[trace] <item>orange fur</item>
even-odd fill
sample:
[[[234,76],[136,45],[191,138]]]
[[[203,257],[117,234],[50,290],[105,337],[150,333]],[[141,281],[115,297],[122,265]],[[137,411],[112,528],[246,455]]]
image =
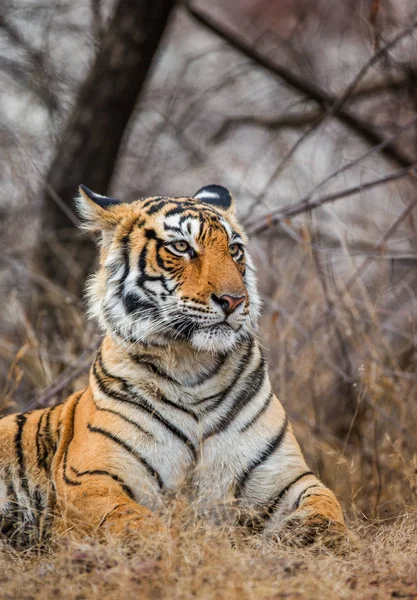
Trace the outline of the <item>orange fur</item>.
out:
[[[163,527],[156,514],[169,495],[186,489],[192,499],[216,504],[230,501],[244,511],[257,511],[264,516],[264,530],[278,533],[289,519],[301,521],[305,531],[324,521],[346,532],[341,508],[335,497],[307,468],[282,407],[270,387],[262,352],[253,335],[259,305],[250,259],[243,247],[246,239],[234,216],[233,206],[217,208],[194,199],[151,199],[101,208],[82,192],[81,209],[88,229],[102,232],[100,267],[90,286],[91,309],[107,333],[91,369],[89,387],[69,397],[63,405],[20,415],[11,415],[0,420],[0,480],[7,489],[7,497],[0,501],[0,528],[18,543],[42,536],[49,529],[91,534],[106,529],[118,537],[139,530],[150,532]],[[239,308],[223,314],[216,302],[224,295],[243,299]],[[176,235],[186,250],[176,250]]]

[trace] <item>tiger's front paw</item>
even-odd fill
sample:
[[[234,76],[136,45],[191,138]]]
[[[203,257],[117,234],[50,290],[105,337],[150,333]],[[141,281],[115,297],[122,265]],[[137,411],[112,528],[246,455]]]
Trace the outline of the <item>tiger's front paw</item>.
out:
[[[285,545],[300,547],[304,547],[314,545],[316,549],[325,548],[342,553],[346,553],[359,548],[359,540],[347,527],[343,521],[336,521],[322,514],[317,513],[308,515],[302,514],[293,514],[285,520],[277,536]]]

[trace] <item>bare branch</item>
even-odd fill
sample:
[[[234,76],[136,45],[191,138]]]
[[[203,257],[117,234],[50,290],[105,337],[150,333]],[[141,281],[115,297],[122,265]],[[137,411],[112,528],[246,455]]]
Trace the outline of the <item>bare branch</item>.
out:
[[[261,232],[284,219],[292,218],[296,216],[335,201],[341,199],[357,194],[369,189],[409,176],[417,176],[417,163],[407,168],[400,169],[383,177],[372,180],[328,195],[309,202],[302,201],[286,208],[283,208],[279,213],[267,215],[261,218],[258,225],[248,229],[249,234],[257,234]]]
[[[250,115],[238,117],[234,117],[227,119],[213,135],[211,139],[212,143],[217,143],[221,141],[229,135],[230,131],[238,127],[248,125],[266,128],[273,130],[288,128],[298,128],[310,124],[323,115],[323,111],[311,111],[300,114],[289,114],[276,118],[268,119],[270,118],[255,117]]]
[[[20,47],[25,53],[31,64],[31,71],[29,76],[21,67],[20,71],[15,63],[15,74],[19,79],[21,83],[24,82],[30,87],[47,106],[51,112],[56,112],[59,107],[59,102],[57,97],[51,88],[50,81],[54,79],[54,70],[45,53],[33,47],[14,25],[6,19],[5,15],[0,15],[0,29],[8,38],[15,47]],[[2,64],[3,68],[11,70],[12,63],[3,59]]]
[[[100,48],[90,71],[81,85],[76,102],[62,135],[56,154],[48,172],[44,215],[46,224],[52,229],[59,231],[73,226],[73,222],[57,203],[51,203],[51,190],[69,206],[81,182],[105,194],[114,169],[123,136],[143,86],[162,35],[175,4],[174,0],[148,0],[140,2],[133,0],[120,0],[116,3],[113,15],[109,22]]]
[[[417,198],[414,198],[405,208],[394,222],[388,229],[379,243],[374,246],[370,255],[366,257],[359,267],[358,267],[344,286],[339,298],[342,303],[352,287],[360,278],[369,267],[378,255],[379,255],[384,251],[386,243],[394,234],[403,221],[410,215],[417,205]],[[316,324],[310,333],[310,338],[313,338],[317,331],[327,324],[334,314],[337,307],[333,306],[323,314],[322,318]],[[303,348],[300,344],[299,351]],[[330,337],[328,341],[330,342]]]
[[[397,132],[377,145],[371,148],[354,160],[336,170],[323,180],[298,203],[297,206],[303,205],[306,209],[300,212],[305,212],[309,210],[309,206],[312,204],[311,199],[315,192],[337,176],[351,168],[361,163],[364,159],[377,152],[381,151],[407,130],[417,122],[417,115],[405,125],[397,130]],[[276,209],[261,219],[257,219],[247,224],[248,231],[253,234],[262,232],[270,227],[274,222],[275,217],[278,217],[277,223],[283,218],[278,218],[284,209]],[[415,168],[411,163],[404,171],[407,176],[409,170]]]
[[[90,367],[92,354],[96,352],[101,342],[101,339],[90,348],[84,352],[80,358],[76,367],[72,367],[66,370],[49,386],[43,391],[41,395],[32,401],[26,408],[26,410],[31,410],[51,406],[51,401],[67,388],[75,379],[84,374],[87,373]]]
[[[339,99],[310,81],[300,78],[289,69],[277,63],[267,56],[265,56],[224,25],[220,25],[209,15],[201,12],[188,2],[184,5],[188,12],[195,20],[220,37],[233,47],[268,71],[276,75],[305,96],[316,101],[326,113],[323,119],[331,116],[335,116],[369,143],[374,145],[381,143],[382,139],[380,134],[372,125],[343,107],[349,97],[346,93]],[[360,73],[351,84],[352,88],[356,87],[359,80],[374,62],[374,57],[380,58],[385,52],[401,39],[412,32],[417,25],[416,18],[412,24],[393,40],[377,52],[368,64],[364,66]],[[409,166],[412,161],[400,150],[389,144],[384,147],[382,151],[387,157],[402,166]],[[319,126],[318,122],[314,127]]]
[[[275,130],[289,128],[300,128],[306,125],[310,125],[325,115],[325,111],[308,111],[310,112],[286,114],[276,118],[265,118],[251,115],[247,115],[227,118],[224,122],[214,134],[210,140],[214,143],[219,143],[229,135],[231,131],[241,126],[255,126]],[[351,94],[351,100],[357,100],[366,97],[371,97],[387,92],[402,90],[409,88],[412,82],[412,73],[409,73],[407,77],[399,77],[362,86]]]

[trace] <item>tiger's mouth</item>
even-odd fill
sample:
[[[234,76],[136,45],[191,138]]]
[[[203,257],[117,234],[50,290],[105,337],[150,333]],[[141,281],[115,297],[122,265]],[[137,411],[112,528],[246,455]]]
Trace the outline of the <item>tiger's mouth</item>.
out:
[[[227,335],[232,335],[240,330],[244,326],[241,324],[235,324],[229,323],[226,319],[222,321],[208,325],[198,321],[199,320],[185,319],[179,322],[171,324],[171,327],[185,337],[190,339],[195,334],[199,332],[212,333]]]
[[[234,331],[238,331],[242,326],[243,325],[238,325],[234,327],[233,325],[229,323],[226,320],[212,325],[206,326],[202,326],[200,329],[217,331],[226,333],[229,332]]]

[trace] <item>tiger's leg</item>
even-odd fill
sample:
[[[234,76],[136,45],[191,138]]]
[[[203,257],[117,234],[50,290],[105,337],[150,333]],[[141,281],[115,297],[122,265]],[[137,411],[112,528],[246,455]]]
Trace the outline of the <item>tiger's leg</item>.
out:
[[[294,545],[304,545],[319,541],[330,547],[335,547],[353,539],[345,523],[342,509],[334,493],[325,486],[308,468],[289,424],[284,434],[282,443],[275,456],[276,462],[271,467],[269,473],[269,482],[274,483],[275,491],[262,507],[262,512],[260,518],[260,525],[266,535],[270,535]]]
[[[122,537],[134,532],[153,532],[162,529],[161,522],[152,511],[136,502],[132,490],[123,479],[133,459],[124,448],[114,441],[122,437],[123,433],[114,424],[103,421],[106,416],[97,411],[89,388],[83,392],[76,394],[67,401],[62,421],[60,440],[53,466],[53,475],[56,492],[58,509],[62,517],[56,524],[56,533],[70,532],[75,536],[96,534],[102,531],[107,531],[116,536]],[[134,470],[141,475],[141,465],[134,461]],[[110,431],[106,436],[91,432],[91,428],[101,432]],[[145,472],[143,476],[144,488],[147,483]]]
[[[138,504],[125,493],[118,489],[118,484],[106,481],[106,477],[101,475],[90,475],[87,485],[71,486],[68,481],[73,481],[76,485],[76,479],[67,479],[67,489],[59,494],[58,499],[59,512],[62,518],[55,521],[55,534],[70,533],[72,537],[80,538],[85,535],[110,534],[119,538],[127,538],[132,534],[149,535],[162,529],[159,520],[149,509]]]
[[[283,518],[281,523],[272,525],[272,531],[277,530],[278,537],[293,545],[306,545],[319,541],[330,547],[336,547],[347,542],[353,542],[353,537],[346,525],[341,507],[333,492],[325,487],[312,473],[306,472],[299,475],[281,492],[280,497],[282,501],[281,514]]]

